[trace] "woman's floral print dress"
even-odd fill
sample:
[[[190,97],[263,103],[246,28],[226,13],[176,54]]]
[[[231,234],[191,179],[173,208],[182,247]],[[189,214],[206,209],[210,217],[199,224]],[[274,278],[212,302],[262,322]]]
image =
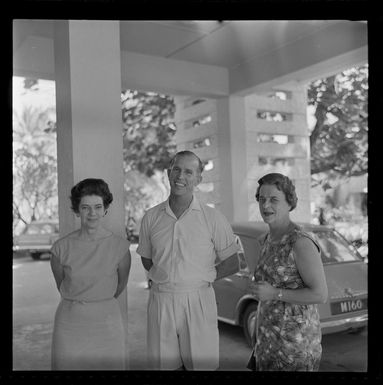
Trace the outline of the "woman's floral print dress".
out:
[[[318,370],[322,352],[320,320],[317,305],[312,304],[304,305],[293,304],[277,300],[259,301],[256,332],[256,343],[254,351],[256,362],[256,370],[263,371],[314,371]],[[306,287],[295,264],[293,245],[298,238],[304,236],[312,240],[320,250],[318,244],[306,233],[299,228],[295,228],[291,233],[285,235],[279,242],[271,242],[268,233],[261,244],[261,255],[254,276],[256,281],[266,281],[277,288],[286,289],[300,289]]]

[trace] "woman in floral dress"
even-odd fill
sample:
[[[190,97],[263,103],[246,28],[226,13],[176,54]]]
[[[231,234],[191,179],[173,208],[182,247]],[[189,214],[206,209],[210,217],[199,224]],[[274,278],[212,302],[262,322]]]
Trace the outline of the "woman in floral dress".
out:
[[[321,334],[319,314],[316,304],[326,302],[328,293],[324,271],[320,256],[320,249],[316,241],[308,234],[302,231],[300,227],[290,220],[289,213],[297,206],[297,198],[294,186],[289,178],[281,174],[272,173],[264,176],[258,181],[259,185],[256,194],[256,199],[259,203],[260,212],[263,219],[269,226],[269,232],[260,239],[261,247],[261,254],[254,275],[253,292],[259,301],[257,318],[256,335],[256,342],[253,352],[256,362],[256,371],[318,371],[321,357]]]

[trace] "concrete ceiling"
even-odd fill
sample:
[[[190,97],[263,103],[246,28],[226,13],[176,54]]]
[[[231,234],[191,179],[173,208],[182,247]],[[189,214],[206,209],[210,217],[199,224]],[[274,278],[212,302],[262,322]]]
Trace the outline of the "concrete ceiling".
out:
[[[120,21],[120,42],[122,50],[132,52],[164,58],[222,67],[226,68],[230,71],[242,71],[255,63],[260,63],[267,57],[278,57],[278,52],[294,52],[294,47],[300,45],[306,49],[314,44],[315,54],[322,48],[315,38],[328,32],[326,36],[338,36],[341,32],[353,42],[343,49],[350,51],[359,49],[363,46],[367,47],[367,26],[365,22],[339,20],[257,21],[175,21],[157,20],[155,21]],[[54,53],[53,44],[54,22],[50,20],[15,20],[13,27],[14,74],[22,76],[27,66],[33,67],[33,62],[38,63],[38,69],[34,71],[39,76],[47,78],[54,78]],[[300,60],[306,65],[304,57],[310,56],[310,52],[304,51]],[[339,54],[343,54],[342,45],[337,43],[339,47]]]
[[[123,50],[209,65],[214,65],[232,69],[256,56],[260,56],[286,45],[320,29],[334,22],[325,21],[321,22],[311,21],[302,22],[272,21],[229,21],[220,23],[216,21],[156,21],[152,22],[121,22],[121,46]]]

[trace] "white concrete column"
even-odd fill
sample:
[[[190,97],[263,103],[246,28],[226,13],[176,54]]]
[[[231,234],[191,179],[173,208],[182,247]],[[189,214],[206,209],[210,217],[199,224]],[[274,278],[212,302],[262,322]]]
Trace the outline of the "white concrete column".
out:
[[[63,235],[78,226],[70,209],[69,195],[71,187],[82,179],[91,177],[105,179],[115,197],[107,215],[107,224],[112,231],[124,236],[123,167],[123,153],[121,107],[121,82],[119,28],[119,22],[77,21],[61,21],[56,24],[55,45],[55,52],[58,158],[58,172],[60,231]]]
[[[221,210],[225,214],[229,221],[244,221],[248,220],[247,178],[246,143],[245,110],[245,104],[244,97],[236,96],[230,96],[226,98],[217,99],[218,152],[220,169],[221,192]]]
[[[86,178],[102,178],[107,182],[114,197],[106,218],[106,224],[110,230],[125,237],[124,210],[124,187],[121,101],[120,34],[118,21],[59,21],[55,22],[55,36],[54,40],[56,88],[58,159],[58,181],[60,234],[64,235],[80,225],[70,209],[69,191],[73,185]],[[127,299],[126,290],[119,299],[127,328]]]

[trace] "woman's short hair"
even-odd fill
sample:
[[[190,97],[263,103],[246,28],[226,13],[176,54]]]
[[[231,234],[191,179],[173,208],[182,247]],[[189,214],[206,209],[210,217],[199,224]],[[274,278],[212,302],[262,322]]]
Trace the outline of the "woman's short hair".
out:
[[[79,205],[82,197],[92,195],[96,195],[101,197],[103,201],[104,208],[107,209],[113,200],[113,196],[109,189],[108,184],[102,179],[88,178],[81,181],[74,186],[71,190],[70,201],[71,199],[71,207],[74,212],[77,213],[79,212]]]
[[[198,165],[198,170],[200,174],[203,172],[204,166],[201,160],[194,152],[188,150],[185,150],[177,152],[171,160],[169,166],[169,171],[173,166],[177,157],[188,156],[194,156],[198,161],[199,167]]]
[[[285,196],[286,201],[291,207],[289,211],[292,211],[297,205],[298,198],[297,197],[294,184],[292,182],[288,177],[282,174],[278,173],[268,173],[258,180],[258,184],[259,184],[257,188],[255,197],[257,202],[259,202],[259,193],[261,185],[276,185],[277,189],[283,192]]]

